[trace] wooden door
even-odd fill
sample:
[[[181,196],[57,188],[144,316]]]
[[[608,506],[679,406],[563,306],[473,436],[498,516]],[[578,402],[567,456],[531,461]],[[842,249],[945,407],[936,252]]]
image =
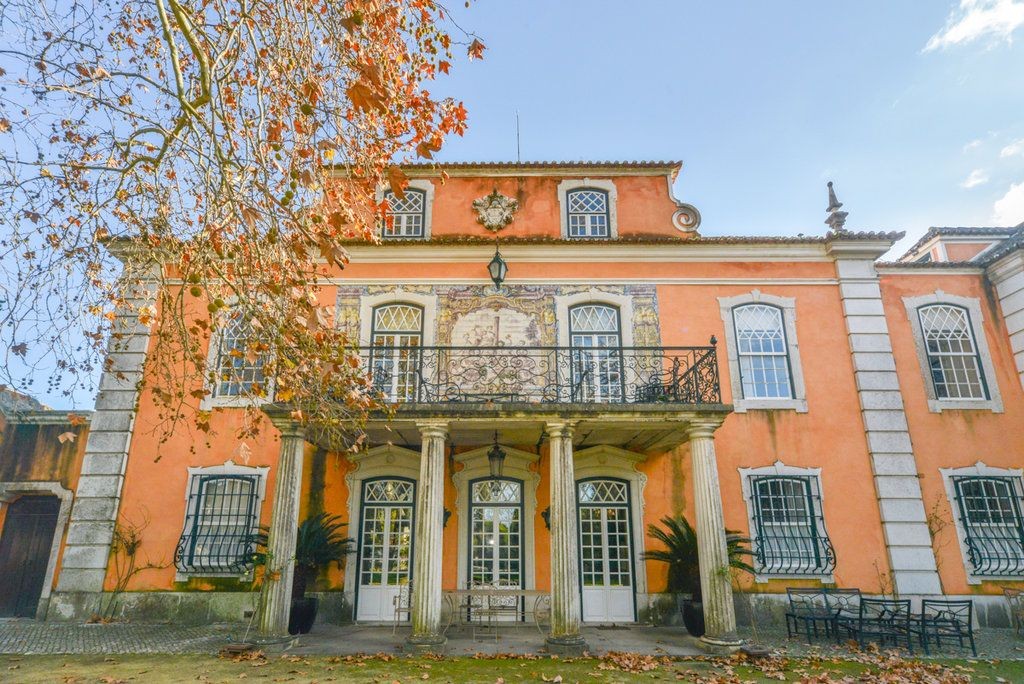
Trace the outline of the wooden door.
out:
[[[60,506],[59,498],[52,496],[22,496],[9,505],[0,537],[0,593],[0,617],[35,617],[44,582]]]

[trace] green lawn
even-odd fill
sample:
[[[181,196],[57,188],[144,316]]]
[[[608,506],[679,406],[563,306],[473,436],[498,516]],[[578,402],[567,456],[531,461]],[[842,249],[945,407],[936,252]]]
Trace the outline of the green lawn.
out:
[[[522,682],[689,682],[714,683],[787,681],[820,682],[1024,682],[1024,662],[987,662],[959,660],[927,662],[864,655],[859,662],[815,659],[767,660],[758,665],[739,659],[685,659],[673,660],[629,655],[561,660],[539,657],[438,658],[393,656],[353,657],[258,656],[251,659],[236,659],[207,656],[159,655],[122,656],[0,656],[0,682],[57,682],[65,684],[136,682],[237,682],[244,679],[272,682],[372,682],[384,684],[419,682],[480,682],[488,684]]]

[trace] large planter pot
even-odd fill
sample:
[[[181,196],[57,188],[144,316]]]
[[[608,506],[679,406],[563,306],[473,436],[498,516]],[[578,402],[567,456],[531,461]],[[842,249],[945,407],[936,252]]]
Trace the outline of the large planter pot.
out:
[[[689,634],[696,637],[704,636],[705,631],[705,625],[703,609],[703,605],[701,601],[695,601],[691,599],[683,599],[681,603],[681,609],[683,622]]]
[[[316,618],[318,609],[318,599],[310,597],[305,597],[300,599],[293,599],[290,611],[288,631],[292,635],[309,633],[312,628]]]

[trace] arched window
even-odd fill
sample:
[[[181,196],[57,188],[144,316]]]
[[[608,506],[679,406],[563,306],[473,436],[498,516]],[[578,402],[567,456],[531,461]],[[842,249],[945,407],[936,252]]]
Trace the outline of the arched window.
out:
[[[782,310],[774,306],[763,304],[748,304],[733,308],[733,316],[743,399],[772,399],[793,397],[789,355],[783,320]]]
[[[415,401],[419,381],[419,348],[422,344],[423,334],[423,310],[418,306],[402,303],[379,306],[373,309],[373,316],[371,336],[372,350],[372,367],[375,386],[388,401]]]
[[[569,309],[569,330],[573,376],[571,401],[598,402],[622,402],[623,394],[622,355],[619,311],[616,307],[600,304],[582,304]]]
[[[609,193],[604,190],[593,188],[580,188],[567,192],[566,197],[567,224],[568,238],[606,238],[610,236]]]
[[[986,400],[988,395],[985,378],[982,370],[969,313],[965,308],[948,304],[921,306],[918,311],[931,380],[937,399]]]
[[[404,191],[404,197],[400,198],[391,191],[384,192],[384,198],[388,203],[387,219],[382,230],[382,237],[387,238],[421,238],[425,236],[426,208],[426,193],[422,190],[407,187]]]
[[[216,357],[214,364],[216,371],[216,381],[213,387],[213,398],[245,397],[263,397],[267,395],[267,385],[264,373],[264,367],[267,360],[268,345],[255,334],[251,322],[240,309],[233,309],[228,314],[217,340]]]

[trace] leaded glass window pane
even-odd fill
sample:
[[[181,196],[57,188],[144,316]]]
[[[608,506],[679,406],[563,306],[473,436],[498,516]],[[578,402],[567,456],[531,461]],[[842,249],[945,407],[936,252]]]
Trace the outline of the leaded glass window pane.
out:
[[[419,307],[407,304],[393,304],[376,307],[373,312],[372,367],[374,386],[389,402],[414,401],[418,388],[420,357],[418,349],[422,342],[423,311]]]
[[[940,399],[986,399],[987,395],[968,310],[956,306],[941,304],[922,307],[918,310],[931,377],[936,397]]]
[[[264,369],[269,346],[255,334],[251,323],[240,310],[233,310],[228,315],[218,340],[216,366],[216,381],[214,385],[214,397],[265,396],[267,391]]]
[[[571,191],[567,193],[568,231],[568,237],[583,238],[610,237],[609,203],[608,193],[601,190],[586,188]]]
[[[987,576],[1024,576],[1024,524],[1021,516],[1022,490],[1020,477],[955,477],[954,485],[969,557],[975,574]]]
[[[570,342],[572,349],[573,401],[590,402],[621,402],[623,388],[621,338],[619,328],[619,313],[616,308],[597,304],[587,304],[574,307],[569,311]]]
[[[776,307],[762,304],[752,304],[736,307],[733,311],[743,397],[749,399],[792,398],[788,350],[783,323],[782,311]]]
[[[257,496],[259,476],[227,475],[194,475],[190,480],[189,507],[184,529],[175,554],[179,570],[195,572],[244,572],[251,564],[255,546],[255,535],[258,523]]]
[[[385,198],[389,205],[387,216],[382,233],[384,238],[411,238],[424,237],[426,194],[423,190],[408,188],[404,190],[404,197],[400,198],[392,192],[385,192]]]
[[[834,554],[821,517],[821,507],[817,477],[789,476],[753,476],[751,480],[751,492],[755,526],[753,543],[755,559],[761,573],[795,574],[828,572],[834,567]]]

